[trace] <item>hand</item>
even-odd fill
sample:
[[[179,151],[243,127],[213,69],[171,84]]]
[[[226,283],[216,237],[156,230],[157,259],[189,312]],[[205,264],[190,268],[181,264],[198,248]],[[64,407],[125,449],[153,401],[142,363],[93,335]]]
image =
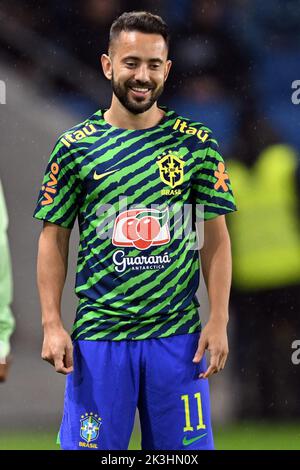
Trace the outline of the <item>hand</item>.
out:
[[[64,330],[63,326],[45,327],[44,338],[42,350],[42,359],[48,362],[55,367],[56,372],[66,375],[73,371],[73,348],[72,341],[69,334]]]
[[[2,364],[1,362],[0,365],[0,383],[3,382],[5,382],[7,378],[8,372],[10,365],[10,361],[8,360],[6,360],[6,363]]]
[[[200,374],[198,378],[207,378],[213,374],[218,372],[224,369],[227,358],[229,352],[226,325],[224,322],[216,320],[209,320],[200,335],[197,350],[192,362],[199,363],[201,360],[207,348],[210,353],[210,364],[206,371]]]

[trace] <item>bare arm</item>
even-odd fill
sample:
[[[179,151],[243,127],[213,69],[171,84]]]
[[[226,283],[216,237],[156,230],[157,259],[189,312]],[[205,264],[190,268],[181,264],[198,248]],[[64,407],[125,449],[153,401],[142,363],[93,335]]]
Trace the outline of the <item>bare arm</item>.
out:
[[[73,370],[72,347],[72,342],[70,337],[63,327],[61,316],[61,299],[67,273],[68,259],[69,241],[71,230],[59,226],[45,221],[39,240],[37,267],[37,278],[42,314],[42,323],[44,330],[44,339],[42,353],[42,358],[55,366],[56,371],[65,374],[69,373]]]
[[[210,351],[210,364],[206,372],[200,375],[200,377],[206,378],[224,368],[228,353],[227,327],[228,319],[228,308],[232,273],[231,250],[230,239],[226,225],[225,216],[220,216],[212,220],[205,222],[204,229],[204,244],[200,254],[204,279],[207,288],[210,306],[210,316],[207,324],[201,333],[198,348],[194,358],[194,362],[199,362],[204,354],[206,348]]]

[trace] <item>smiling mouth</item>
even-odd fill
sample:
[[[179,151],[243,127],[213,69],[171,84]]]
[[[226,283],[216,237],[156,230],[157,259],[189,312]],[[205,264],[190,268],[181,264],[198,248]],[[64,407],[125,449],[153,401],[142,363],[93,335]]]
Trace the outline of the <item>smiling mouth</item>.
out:
[[[129,87],[132,92],[137,96],[146,96],[151,90],[151,88],[143,87]]]

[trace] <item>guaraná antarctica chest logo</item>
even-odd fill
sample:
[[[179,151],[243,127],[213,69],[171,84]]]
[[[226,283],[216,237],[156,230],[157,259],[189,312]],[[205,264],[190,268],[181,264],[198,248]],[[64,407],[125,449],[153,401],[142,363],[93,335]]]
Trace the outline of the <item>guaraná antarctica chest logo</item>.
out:
[[[168,243],[170,240],[170,235],[168,225],[167,223],[169,218],[168,212],[168,208],[166,208],[162,211],[155,209],[133,209],[124,211],[118,215],[115,221],[112,242],[116,246],[134,247],[141,250],[147,249],[152,245],[162,245]]]
[[[112,268],[117,272],[149,270],[163,270],[172,262],[176,261],[176,256],[171,254],[179,243],[184,244],[187,250],[200,250],[203,243],[203,218],[204,210],[203,205],[183,204],[177,201],[172,204],[150,204],[150,206],[133,205],[133,207],[129,205],[127,196],[120,196],[118,202],[113,204],[99,204],[97,211],[97,225],[96,229],[97,237],[110,243],[104,246],[112,248],[112,258],[105,257],[105,262],[112,263]],[[197,229],[196,234],[195,225],[198,218]],[[171,246],[172,242],[176,244]]]
[[[132,247],[142,251],[154,246],[164,245],[170,242],[170,235],[168,223],[169,218],[168,207],[163,210],[145,208],[143,209],[132,209],[121,212],[115,220],[112,239],[113,245],[119,247]],[[113,259],[116,271],[123,272],[129,265],[133,270],[150,269],[162,269],[164,263],[168,263],[171,261],[166,251],[163,256],[159,255],[145,256],[130,256],[124,257],[124,250],[118,250],[113,254]]]
[[[161,190],[161,195],[176,195],[181,194],[181,189],[173,189],[183,183],[184,175],[183,167],[185,163],[177,153],[173,151],[169,150],[158,157],[157,163],[159,168],[160,176],[161,180],[172,189],[165,189]]]
[[[84,413],[86,414],[81,416],[80,425],[80,436],[85,442],[79,442],[79,447],[98,448],[97,444],[93,442],[98,438],[99,434],[100,427],[102,424],[102,418],[99,417],[98,414],[90,413]]]

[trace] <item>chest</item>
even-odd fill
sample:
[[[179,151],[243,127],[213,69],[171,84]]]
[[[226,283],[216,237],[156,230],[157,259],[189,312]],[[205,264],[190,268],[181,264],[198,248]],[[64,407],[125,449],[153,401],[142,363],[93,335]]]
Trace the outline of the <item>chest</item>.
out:
[[[77,160],[81,182],[85,198],[88,202],[101,196],[102,201],[110,202],[115,198],[124,195],[131,198],[133,202],[139,201],[141,202],[152,197],[176,198],[188,194],[192,184],[192,178],[194,167],[194,158],[188,146],[175,139],[157,142],[151,139],[136,140],[132,138],[125,141],[91,145],[84,153],[78,155]]]

